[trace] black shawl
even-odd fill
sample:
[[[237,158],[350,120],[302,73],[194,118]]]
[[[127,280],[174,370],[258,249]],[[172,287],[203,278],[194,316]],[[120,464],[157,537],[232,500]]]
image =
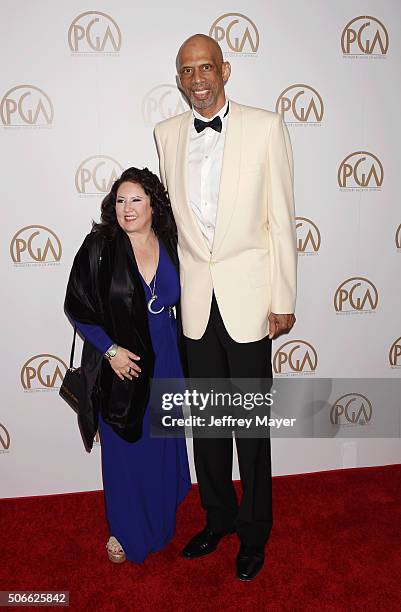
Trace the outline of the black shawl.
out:
[[[143,418],[150,392],[150,379],[153,375],[154,365],[154,355],[149,331],[145,295],[130,240],[124,231],[118,229],[116,237],[110,240],[98,232],[93,232],[86,237],[74,260],[68,283],[65,302],[65,310],[70,317],[78,322],[101,326],[114,342],[140,356],[141,375],[131,381],[117,377],[107,361],[89,342],[84,341],[81,363],[82,390],[79,405],[78,420],[86,447],[91,450],[98,427],[98,415],[101,410],[102,418],[126,441],[133,442],[141,438]],[[177,270],[178,262],[175,239],[160,239]],[[183,348],[179,303],[176,308],[180,348]]]

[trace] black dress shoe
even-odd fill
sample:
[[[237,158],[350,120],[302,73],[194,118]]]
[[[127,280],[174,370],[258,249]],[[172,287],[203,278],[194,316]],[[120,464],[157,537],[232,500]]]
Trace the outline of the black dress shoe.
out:
[[[242,544],[238,553],[236,562],[237,576],[240,580],[247,581],[254,579],[262,568],[264,563],[264,549],[262,548],[248,547]]]
[[[182,554],[185,558],[192,559],[204,556],[215,551],[221,539],[230,533],[234,533],[235,529],[227,531],[216,533],[207,527],[194,536],[183,549]]]

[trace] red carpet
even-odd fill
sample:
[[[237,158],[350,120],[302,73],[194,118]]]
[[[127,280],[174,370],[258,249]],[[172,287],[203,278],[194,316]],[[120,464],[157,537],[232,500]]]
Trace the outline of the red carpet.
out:
[[[179,557],[179,551],[193,533],[204,525],[195,487],[179,509],[176,538],[163,552],[153,554],[139,567],[127,562],[117,567],[108,561],[104,547],[108,536],[104,515],[102,492],[96,492],[0,501],[1,529],[0,590],[70,590],[70,610],[167,611],[282,611],[303,610],[336,611],[340,610],[387,611],[399,610],[401,606],[401,465],[274,478],[274,496],[275,524],[268,546],[265,567],[253,583],[242,583],[234,577],[234,562],[238,547],[236,535],[226,538],[214,554],[199,560],[188,561]]]

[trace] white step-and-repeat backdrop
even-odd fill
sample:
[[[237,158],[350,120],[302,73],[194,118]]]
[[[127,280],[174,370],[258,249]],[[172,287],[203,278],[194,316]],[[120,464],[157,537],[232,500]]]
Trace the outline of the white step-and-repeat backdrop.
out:
[[[296,326],[290,335],[274,343],[276,375],[292,377],[400,378],[401,369],[401,221],[400,194],[401,6],[398,0],[307,0],[227,1],[132,3],[121,0],[50,2],[43,0],[2,0],[0,24],[2,51],[0,58],[0,120],[2,211],[2,297],[0,451],[1,497],[8,497],[96,489],[101,487],[100,448],[97,443],[90,455],[84,450],[73,413],[57,394],[68,360],[72,331],[63,311],[65,288],[73,256],[99,212],[100,201],[122,169],[134,165],[158,168],[152,133],[155,122],[187,109],[175,85],[175,55],[182,40],[199,31],[217,38],[233,68],[227,95],[240,103],[280,111],[288,125],[294,149],[299,265],[299,295]],[[401,462],[400,439],[368,439],[358,435],[365,422],[346,410],[337,412],[337,435],[331,439],[273,440],[274,474],[282,474]],[[375,405],[366,418],[371,419],[385,406]],[[342,436],[341,425],[348,426],[347,437]]]

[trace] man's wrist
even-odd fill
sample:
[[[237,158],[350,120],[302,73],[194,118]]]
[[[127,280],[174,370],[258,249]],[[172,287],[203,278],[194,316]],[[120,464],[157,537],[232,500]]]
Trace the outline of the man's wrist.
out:
[[[113,358],[116,354],[118,349],[118,345],[116,344],[112,344],[109,348],[104,354],[104,358],[108,359],[109,360]]]

